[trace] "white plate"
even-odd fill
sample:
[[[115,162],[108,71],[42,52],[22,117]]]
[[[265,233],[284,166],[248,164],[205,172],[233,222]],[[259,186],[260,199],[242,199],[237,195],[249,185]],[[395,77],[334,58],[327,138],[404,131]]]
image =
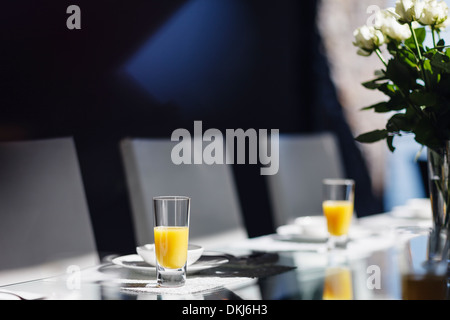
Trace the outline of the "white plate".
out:
[[[280,240],[299,242],[315,242],[313,243],[322,242],[326,242],[329,236],[325,233],[319,232],[310,232],[308,233],[302,232],[302,230],[297,227],[299,225],[291,224],[289,225],[284,225],[277,228],[277,233],[276,238]],[[367,237],[371,235],[371,232],[365,228],[355,225],[351,225],[349,231],[349,237],[351,240],[355,240]]]
[[[112,260],[113,264],[120,266],[137,271],[145,273],[149,273],[156,274],[156,267],[152,266],[147,263],[137,254],[128,255],[117,257]],[[223,257],[211,256],[203,256],[193,264],[187,268],[187,273],[193,273],[212,268],[216,267],[229,261],[229,260]]]

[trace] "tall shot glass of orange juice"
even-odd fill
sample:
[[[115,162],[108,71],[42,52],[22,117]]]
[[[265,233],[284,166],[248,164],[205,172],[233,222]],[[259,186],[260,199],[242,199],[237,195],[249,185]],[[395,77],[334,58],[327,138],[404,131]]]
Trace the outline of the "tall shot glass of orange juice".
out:
[[[155,251],[157,264],[156,268],[157,274],[157,284],[161,287],[173,287],[184,286],[186,279],[186,267],[188,247],[190,211],[190,198],[182,196],[162,196],[153,198],[154,208],[154,229]]]
[[[326,218],[329,237],[328,244],[329,249],[333,249],[337,247],[344,247],[345,249],[348,239],[348,234],[354,210],[354,195],[355,185],[354,180],[348,179],[325,179],[323,182],[323,213]]]

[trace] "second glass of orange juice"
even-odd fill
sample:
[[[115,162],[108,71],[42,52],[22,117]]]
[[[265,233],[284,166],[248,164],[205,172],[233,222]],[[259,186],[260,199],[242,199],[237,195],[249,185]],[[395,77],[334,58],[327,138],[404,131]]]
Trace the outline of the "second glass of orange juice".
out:
[[[325,179],[323,182],[323,212],[327,222],[327,227],[329,235],[329,248],[333,249],[338,245],[344,248],[347,242],[348,233],[352,218],[354,209],[354,193],[355,185],[354,180],[348,179]]]
[[[154,232],[155,250],[157,265],[157,282],[160,287],[175,287],[184,285],[186,278],[186,266],[188,249],[189,227],[190,203],[190,198],[179,196],[165,196],[153,198],[155,219]]]

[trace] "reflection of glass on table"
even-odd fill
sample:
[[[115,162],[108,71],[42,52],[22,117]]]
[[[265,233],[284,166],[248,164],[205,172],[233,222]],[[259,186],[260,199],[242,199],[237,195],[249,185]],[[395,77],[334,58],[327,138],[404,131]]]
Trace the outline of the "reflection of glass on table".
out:
[[[340,266],[334,267],[328,267],[325,272],[323,295],[323,300],[349,300],[353,299],[352,276],[351,271],[348,267]]]
[[[446,258],[442,259],[429,259],[427,252],[428,242],[430,241],[428,228],[396,228],[399,239],[403,237],[409,238],[401,244],[398,257],[400,265],[401,277],[402,299],[407,300],[443,300],[447,299],[447,272],[448,262]],[[445,239],[440,240],[445,242]]]
[[[402,275],[402,300],[445,300],[447,292],[447,277],[444,275],[435,274],[429,273],[431,274],[406,274]]]

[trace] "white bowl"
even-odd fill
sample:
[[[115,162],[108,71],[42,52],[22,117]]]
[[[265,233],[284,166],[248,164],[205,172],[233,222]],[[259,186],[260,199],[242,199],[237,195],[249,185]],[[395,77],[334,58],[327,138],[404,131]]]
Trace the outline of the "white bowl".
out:
[[[421,199],[423,198],[415,198],[407,200],[406,205],[410,211],[413,218],[432,218],[432,213],[431,202],[429,198]]]
[[[300,233],[305,236],[318,237],[327,237],[327,229],[326,218],[323,216],[306,216],[300,217],[295,219],[295,225],[300,228]]]
[[[136,252],[137,250],[138,255],[142,257],[144,261],[153,266],[156,266],[156,257],[154,248],[154,244],[148,244],[136,247]],[[201,256],[204,250],[205,249],[201,246],[193,244],[189,244],[188,249],[187,266],[189,266],[196,262]]]

